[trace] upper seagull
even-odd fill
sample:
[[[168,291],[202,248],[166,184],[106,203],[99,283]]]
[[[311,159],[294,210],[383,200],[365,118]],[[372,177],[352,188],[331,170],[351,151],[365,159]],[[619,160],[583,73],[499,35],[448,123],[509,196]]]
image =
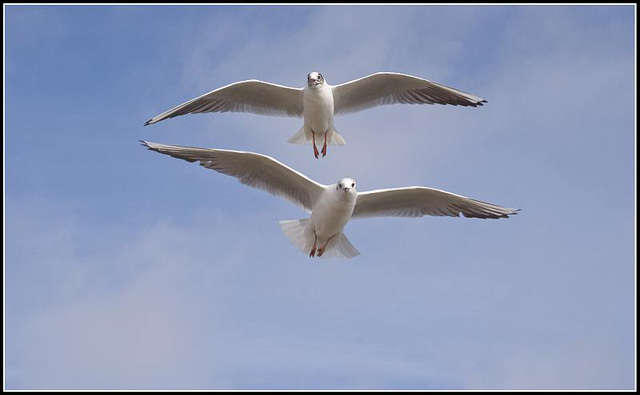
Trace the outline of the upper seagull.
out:
[[[309,218],[285,221],[280,221],[281,229],[295,246],[310,256],[328,256],[351,258],[359,254],[358,250],[351,244],[343,232],[345,225],[354,218],[390,216],[401,217],[421,217],[425,215],[458,217],[461,213],[464,217],[479,218],[506,218],[517,213],[518,209],[507,208],[436,189],[416,186],[412,187],[357,192],[355,179],[344,178],[332,185],[324,185],[316,182],[270,157],[256,153],[236,151],[177,146],[141,141],[144,146],[154,151],[191,162],[199,162],[201,166],[236,178],[243,184],[260,189],[293,202],[311,214]]]
[[[346,145],[345,140],[334,128],[334,115],[356,112],[378,106],[398,103],[405,104],[435,104],[469,106],[474,107],[483,105],[486,100],[468,93],[414,76],[399,73],[381,72],[335,86],[328,84],[320,72],[310,72],[307,77],[307,86],[303,88],[294,88],[256,80],[240,81],[209,92],[171,109],[147,121],[145,125],[153,124],[163,120],[181,115],[210,112],[245,112],[266,115],[304,117],[304,123],[301,129],[287,141],[296,144],[312,143],[314,155],[317,159],[321,151],[323,158],[327,152],[327,144]],[[323,147],[319,153],[315,139],[323,140]]]

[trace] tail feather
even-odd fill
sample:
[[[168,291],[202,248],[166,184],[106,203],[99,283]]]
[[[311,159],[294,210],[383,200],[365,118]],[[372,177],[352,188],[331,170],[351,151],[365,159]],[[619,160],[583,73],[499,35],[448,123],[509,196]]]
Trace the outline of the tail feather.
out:
[[[295,220],[283,220],[279,222],[282,230],[285,235],[294,245],[297,248],[303,252],[308,254],[313,246],[313,238],[305,234],[305,226],[308,219],[299,219]]]
[[[344,138],[339,134],[335,128],[334,127],[330,144],[336,146],[342,146],[346,145],[346,142]]]
[[[305,226],[308,220],[308,219],[288,220],[284,220],[279,222],[282,230],[285,235],[294,245],[297,248],[306,254],[309,254],[313,246],[314,238],[312,234],[305,233]],[[343,233],[341,233],[333,238],[330,242],[322,257],[330,257],[351,259],[361,253],[354,247]]]
[[[290,138],[286,142],[293,144],[308,144],[312,143],[312,135],[311,131],[306,131],[304,125]],[[342,146],[346,145],[346,142],[342,135],[341,136],[334,127],[332,131],[331,139],[328,143],[334,146]],[[316,143],[321,145],[322,141],[322,137],[316,134]]]
[[[298,132],[293,135],[287,142],[293,144],[305,144],[309,142],[305,132],[305,128],[303,125],[298,131]]]
[[[349,259],[354,257],[360,255],[360,252],[353,246],[344,233],[341,233],[332,240],[322,256],[329,258],[331,257]]]

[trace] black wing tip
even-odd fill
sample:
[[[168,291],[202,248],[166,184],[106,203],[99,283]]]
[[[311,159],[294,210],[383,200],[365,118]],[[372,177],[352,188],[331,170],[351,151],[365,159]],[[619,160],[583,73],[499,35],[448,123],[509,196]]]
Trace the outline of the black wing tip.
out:
[[[519,208],[517,209],[512,209],[512,212],[504,214],[498,218],[510,218],[511,216],[518,215],[518,212],[522,210]]]
[[[181,155],[176,152],[175,148],[187,148],[189,147],[164,146],[159,143],[160,147],[154,147],[149,144],[155,144],[142,140],[138,140],[141,144],[141,145],[145,147],[149,150],[183,160],[187,161],[191,163],[201,160],[196,158],[191,158],[187,156]]]
[[[427,103],[430,104],[450,105],[454,106],[473,107],[480,107],[484,106],[485,103],[488,103],[488,101],[483,99],[484,100],[476,101],[472,101],[450,102],[443,102]]]
[[[470,105],[474,107],[480,107],[484,106],[485,103],[488,103],[487,100],[482,99],[482,100],[475,102],[471,104]]]
[[[494,219],[509,218],[512,216],[517,215],[520,210],[521,212],[521,209],[510,209],[513,211],[498,214],[496,213],[479,216],[475,214],[467,214],[461,211],[458,215],[458,216],[462,215],[464,217],[469,218],[490,219]]]
[[[148,150],[157,151],[159,151],[158,150],[150,146],[148,142],[143,140],[138,140],[142,146],[146,147]]]
[[[146,126],[152,124],[153,119],[149,119],[151,120],[146,121],[144,125],[142,126]]]

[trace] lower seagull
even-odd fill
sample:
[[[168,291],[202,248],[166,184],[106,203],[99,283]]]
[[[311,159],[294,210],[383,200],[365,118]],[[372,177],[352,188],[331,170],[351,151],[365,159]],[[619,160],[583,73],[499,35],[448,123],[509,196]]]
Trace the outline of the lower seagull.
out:
[[[191,162],[199,162],[201,166],[235,177],[243,184],[286,198],[311,214],[309,218],[280,221],[281,230],[296,247],[311,257],[331,257],[352,258],[360,254],[343,233],[343,229],[350,219],[387,216],[400,217],[421,217],[425,215],[458,217],[462,215],[469,218],[507,218],[518,213],[519,209],[506,208],[437,189],[416,186],[412,187],[357,192],[355,179],[344,178],[332,185],[323,185],[312,180],[269,156],[249,152],[168,145],[142,141],[142,145],[154,151]]]

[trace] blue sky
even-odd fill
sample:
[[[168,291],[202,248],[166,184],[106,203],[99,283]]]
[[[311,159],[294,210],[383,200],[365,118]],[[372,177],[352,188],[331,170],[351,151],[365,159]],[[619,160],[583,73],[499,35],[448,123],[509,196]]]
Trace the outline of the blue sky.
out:
[[[635,257],[634,6],[331,6],[5,6],[5,388],[13,389],[246,389],[251,388],[468,389],[627,389],[635,386]],[[367,219],[350,222],[344,231],[362,254],[353,260],[310,260],[293,247],[279,230],[278,220],[306,217],[297,207],[210,170],[143,150],[138,139],[164,143],[254,151],[272,156],[324,184],[353,176],[361,191],[421,184],[522,210],[518,216],[498,221],[440,217]],[[316,162],[309,147],[286,144],[302,120],[243,114],[188,115],[143,128],[145,120],[200,94],[235,81],[254,78],[302,88],[310,71],[321,71],[329,83],[338,84],[378,71],[404,71],[487,98],[485,107],[389,106],[336,118],[336,127],[348,142],[346,147],[331,147],[327,157]]]

